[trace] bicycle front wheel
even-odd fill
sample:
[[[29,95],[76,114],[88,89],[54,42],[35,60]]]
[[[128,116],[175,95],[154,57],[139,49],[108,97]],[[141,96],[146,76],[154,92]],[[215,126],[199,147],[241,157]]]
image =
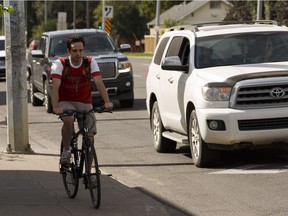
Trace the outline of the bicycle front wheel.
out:
[[[101,196],[100,173],[98,162],[94,145],[92,143],[90,146],[90,143],[87,147],[87,151],[85,151],[89,154],[85,154],[85,165],[86,173],[87,185],[89,189],[91,197],[91,200],[94,208],[99,208],[101,200]]]
[[[78,192],[79,182],[79,178],[78,178],[75,158],[76,155],[74,155],[79,153],[77,152],[73,152],[73,150],[72,149],[71,156],[71,163],[69,164],[60,165],[60,173],[61,173],[64,186],[66,192],[69,197],[73,199],[74,198],[75,198]],[[62,154],[63,150],[63,141],[61,141],[60,155]]]

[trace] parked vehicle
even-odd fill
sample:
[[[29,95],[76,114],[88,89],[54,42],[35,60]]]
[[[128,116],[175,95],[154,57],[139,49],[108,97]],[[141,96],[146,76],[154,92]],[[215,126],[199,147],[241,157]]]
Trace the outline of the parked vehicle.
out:
[[[54,61],[60,57],[68,57],[66,43],[66,39],[73,35],[78,34],[84,37],[86,45],[85,48],[85,55],[89,56],[93,56],[96,60],[102,73],[102,77],[111,101],[119,101],[121,107],[132,107],[134,103],[134,86],[132,65],[126,56],[122,52],[130,50],[131,46],[128,44],[121,44],[119,49],[116,45],[111,37],[103,30],[89,29],[78,29],[74,30],[65,30],[46,32],[42,34],[37,50],[32,50],[28,53],[27,62],[27,68],[28,80],[30,87],[30,96],[32,105],[37,106],[45,104],[46,109],[48,113],[52,112],[51,98],[50,93],[51,83],[50,76],[51,66]],[[101,104],[103,102],[92,80],[91,79],[91,84],[93,101],[93,105]]]
[[[246,148],[263,147],[269,145],[284,144],[288,142],[288,52],[288,28],[280,25],[274,21],[256,21],[248,23],[210,23],[188,26],[180,26],[172,28],[162,36],[158,44],[148,71],[146,84],[147,92],[147,98],[146,103],[154,138],[154,146],[158,152],[171,152],[175,150],[177,142],[189,144],[194,164],[198,167],[204,167],[212,165],[219,157],[220,150],[232,150]]]
[[[5,60],[6,56],[5,45],[5,36],[0,36],[0,79],[1,77],[4,78],[6,77]]]

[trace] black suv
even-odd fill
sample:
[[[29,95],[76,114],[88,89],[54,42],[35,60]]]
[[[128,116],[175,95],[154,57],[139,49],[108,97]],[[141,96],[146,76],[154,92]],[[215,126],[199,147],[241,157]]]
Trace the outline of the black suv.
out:
[[[75,30],[63,30],[47,32],[43,33],[39,42],[38,50],[31,50],[27,56],[27,73],[30,91],[31,102],[33,106],[39,106],[45,104],[46,110],[50,114],[52,111],[50,91],[51,85],[50,75],[52,63],[60,57],[67,57],[67,52],[66,39],[73,35],[81,35],[85,40],[85,55],[94,57],[97,62],[102,73],[102,77],[111,101],[119,101],[121,107],[132,107],[134,102],[134,89],[132,65],[128,59],[122,52],[130,50],[131,46],[128,44],[121,44],[119,50],[112,38],[103,30],[89,29],[77,29]],[[91,84],[93,100],[93,105],[103,103],[99,94],[93,81],[91,79]]]

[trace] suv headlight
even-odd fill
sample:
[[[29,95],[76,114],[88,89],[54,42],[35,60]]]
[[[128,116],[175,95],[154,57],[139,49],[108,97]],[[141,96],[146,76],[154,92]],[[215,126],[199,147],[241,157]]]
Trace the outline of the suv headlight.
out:
[[[210,101],[228,101],[230,97],[231,87],[211,87],[205,86],[203,87],[202,88],[202,94],[205,100]]]
[[[124,61],[126,62],[119,62],[118,65],[118,69],[119,73],[121,73],[130,72],[131,70],[131,63],[128,61]]]

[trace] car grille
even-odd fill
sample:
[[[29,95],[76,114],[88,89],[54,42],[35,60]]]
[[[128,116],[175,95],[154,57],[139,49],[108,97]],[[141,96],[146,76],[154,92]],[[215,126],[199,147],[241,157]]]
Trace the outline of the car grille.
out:
[[[236,93],[234,97],[232,97],[231,107],[233,108],[240,109],[260,108],[279,107],[288,106],[288,83],[281,83],[277,84],[273,83],[271,84],[265,84],[250,86],[241,86],[236,88]]]
[[[240,131],[257,130],[266,130],[277,129],[281,129],[288,128],[288,117],[284,117],[286,118],[279,118],[261,119],[243,120],[238,120],[238,126]]]
[[[248,109],[275,108],[284,107],[288,107],[288,81],[286,77],[281,77],[275,78],[269,78],[241,81],[236,84],[232,91],[233,92],[230,99],[230,107],[233,108],[243,110]],[[288,128],[288,112],[286,117],[282,117],[259,119],[248,119],[238,120],[238,127],[240,131],[258,130],[262,130],[281,129]],[[261,110],[258,111],[261,112]]]
[[[116,68],[117,62],[115,61],[109,61],[107,62],[97,62],[100,70],[102,74],[102,78],[105,79],[111,78],[115,78],[117,73],[117,66]]]

